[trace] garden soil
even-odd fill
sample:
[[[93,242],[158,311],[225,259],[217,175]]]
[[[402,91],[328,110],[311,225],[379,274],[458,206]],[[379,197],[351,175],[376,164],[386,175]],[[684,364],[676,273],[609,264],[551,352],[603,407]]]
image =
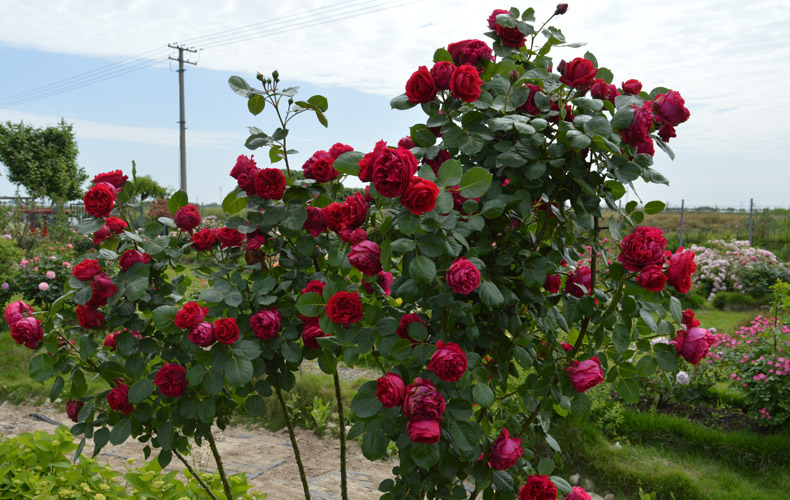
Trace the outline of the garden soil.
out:
[[[271,432],[264,429],[233,426],[215,436],[227,473],[245,472],[253,490],[268,493],[268,500],[296,500],[305,498],[287,431]],[[309,481],[311,495],[314,500],[340,500],[339,441],[333,438],[320,439],[312,431],[297,429],[296,433],[301,455]],[[371,462],[363,457],[358,442],[348,442],[347,464],[349,483],[349,498],[355,500],[367,500],[380,497],[378,486],[382,480],[392,477],[391,470],[395,463],[386,461]],[[11,437],[24,432],[42,431],[53,432],[55,425],[36,418],[34,414],[42,415],[65,425],[72,424],[62,412],[49,405],[39,406],[14,405],[6,402],[0,405],[0,436]],[[128,460],[133,457],[135,468],[144,463],[143,444],[130,440],[118,446],[107,445],[98,457],[99,463],[108,464],[115,470],[124,471],[128,466]],[[192,454],[187,458],[196,469],[214,472],[213,462],[208,447],[193,449]],[[175,458],[168,469],[184,468]],[[90,454],[91,450],[86,447],[85,453]]]

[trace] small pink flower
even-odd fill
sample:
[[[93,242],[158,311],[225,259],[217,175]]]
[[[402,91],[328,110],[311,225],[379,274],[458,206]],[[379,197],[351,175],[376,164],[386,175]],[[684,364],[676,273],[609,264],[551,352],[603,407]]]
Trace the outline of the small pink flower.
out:
[[[29,261],[25,259],[22,259],[19,264],[22,267],[26,267],[28,265]]]
[[[47,273],[46,271],[45,277],[48,279],[53,279],[56,277],[56,273],[53,271],[48,271]]]
[[[56,256],[51,256],[50,255],[49,260],[56,260]]]
[[[66,268],[70,268],[71,267],[71,263],[66,261],[65,260],[62,264],[62,266]]]
[[[38,286],[39,290],[44,291],[48,290],[49,286],[49,284],[45,282],[41,282]]]
[[[70,243],[65,246],[70,249],[72,249],[73,248],[73,244]]]

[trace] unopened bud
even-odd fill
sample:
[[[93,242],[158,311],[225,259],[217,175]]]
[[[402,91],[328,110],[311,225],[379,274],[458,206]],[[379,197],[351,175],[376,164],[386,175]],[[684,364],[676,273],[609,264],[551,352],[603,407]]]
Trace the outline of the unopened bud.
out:
[[[255,78],[263,83],[265,80],[265,78],[262,73],[258,72],[257,73]]]
[[[568,8],[568,4],[566,3],[559,3],[556,8],[555,13],[555,15],[562,15],[566,13]]]
[[[514,70],[512,70],[509,75],[511,82],[515,82],[518,80],[519,76],[519,75],[518,71]]]
[[[276,70],[274,70],[272,74],[272,75],[274,82],[278,82],[279,80],[279,72]]]
[[[567,64],[565,60],[561,60],[557,67],[559,74],[564,75],[564,71],[566,64]]]

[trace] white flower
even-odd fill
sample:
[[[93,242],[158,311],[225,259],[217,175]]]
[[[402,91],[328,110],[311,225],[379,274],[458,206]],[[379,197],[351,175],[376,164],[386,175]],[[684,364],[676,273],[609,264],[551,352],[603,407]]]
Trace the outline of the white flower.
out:
[[[687,385],[690,383],[690,379],[689,374],[683,371],[679,371],[676,376],[676,382],[681,385]]]

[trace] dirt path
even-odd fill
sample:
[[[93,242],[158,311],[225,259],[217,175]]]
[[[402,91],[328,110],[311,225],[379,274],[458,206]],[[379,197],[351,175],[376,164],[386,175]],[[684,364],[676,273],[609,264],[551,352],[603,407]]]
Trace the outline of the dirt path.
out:
[[[226,468],[229,473],[245,472],[248,480],[254,486],[253,490],[268,493],[268,500],[296,500],[304,498],[301,484],[287,432],[270,432],[263,429],[250,429],[242,427],[230,427],[217,436],[217,443]],[[333,438],[319,439],[312,431],[297,429],[297,439],[309,481],[311,495],[314,500],[340,500],[339,442]],[[348,456],[349,496],[355,500],[368,500],[380,497],[377,487],[382,480],[390,477],[394,463],[385,461],[372,462],[364,458],[357,442],[349,442]],[[0,436],[12,437],[20,433],[38,430],[52,432],[56,426],[29,416],[34,413],[41,414],[65,425],[71,424],[64,414],[49,406],[29,406],[4,403],[0,406]],[[116,470],[124,472],[128,458],[134,458],[138,467],[143,461],[142,444],[131,440],[119,446],[107,445],[99,456],[99,462],[109,464]],[[213,472],[213,461],[207,448],[196,448],[188,459],[195,468]],[[175,460],[169,467],[180,467],[181,463]]]

